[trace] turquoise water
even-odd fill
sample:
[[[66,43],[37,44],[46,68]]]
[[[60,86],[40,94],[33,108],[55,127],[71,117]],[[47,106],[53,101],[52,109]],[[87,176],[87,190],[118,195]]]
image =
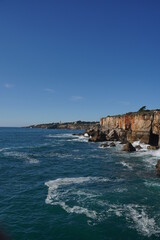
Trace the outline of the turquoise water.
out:
[[[101,149],[99,143],[88,143],[86,138],[73,136],[71,131],[58,130],[36,129],[0,128],[0,222],[4,229],[11,235],[11,239],[22,240],[49,239],[64,239],[68,240],[89,239],[94,239],[98,240],[107,239],[159,239],[160,235],[160,209],[159,205],[160,193],[160,180],[155,174],[155,165],[158,158],[160,158],[160,151],[141,151],[129,154],[120,151],[122,146],[118,143],[116,148]]]

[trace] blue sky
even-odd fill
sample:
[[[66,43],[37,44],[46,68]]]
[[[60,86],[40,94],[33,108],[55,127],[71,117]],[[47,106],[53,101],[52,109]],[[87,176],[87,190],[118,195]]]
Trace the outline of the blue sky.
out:
[[[29,0],[25,1],[19,0],[0,0],[0,115],[0,126],[21,126],[45,122],[84,120],[98,120],[104,116],[138,110],[141,106],[145,105],[149,108],[160,108],[160,0],[153,0],[73,0]]]

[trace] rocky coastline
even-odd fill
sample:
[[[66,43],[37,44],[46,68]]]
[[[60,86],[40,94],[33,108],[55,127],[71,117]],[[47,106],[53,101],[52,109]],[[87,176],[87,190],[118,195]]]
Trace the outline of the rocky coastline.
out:
[[[53,123],[48,123],[33,125],[26,127],[29,128],[34,128],[51,129],[60,129],[77,130],[84,130],[97,128],[97,130],[100,126],[100,123],[95,121],[76,121],[74,122],[65,122],[61,123],[63,122]]]
[[[89,142],[103,142],[101,145],[102,148],[111,147],[116,147],[116,140],[122,144],[122,151],[130,152],[134,152],[142,149],[140,144],[133,146],[133,142],[137,141],[148,145],[147,150],[157,150],[160,146],[160,109],[152,110],[146,110],[142,109],[137,112],[132,112],[120,115],[110,116],[104,117],[100,119],[100,122],[91,122],[79,121],[73,122],[40,124],[36,125],[32,125],[26,128],[60,129],[79,130],[84,130],[84,132],[79,134],[87,137]],[[160,175],[160,159],[157,163],[156,168],[157,175]]]
[[[90,137],[89,140],[90,141],[96,142],[101,141],[120,141],[124,143],[126,142],[130,142],[139,141],[142,143],[148,144],[152,146],[154,148],[159,148],[160,146],[160,110],[145,110],[131,113],[127,113],[123,115],[110,116],[104,117],[100,119],[100,124],[96,129],[96,127],[89,129],[86,131]]]
[[[139,143],[143,143],[148,145],[147,150],[157,150],[160,146],[160,110],[142,110],[142,111],[127,113],[122,115],[110,116],[104,117],[100,119],[100,126],[89,129],[84,133],[88,135],[88,141],[93,142],[103,142],[101,145],[102,148],[115,146],[115,142],[118,141],[123,144],[122,151],[130,152],[134,152],[143,148],[139,145],[133,146],[133,142],[138,141]],[[160,159],[157,163],[156,168],[157,175],[160,175]]]

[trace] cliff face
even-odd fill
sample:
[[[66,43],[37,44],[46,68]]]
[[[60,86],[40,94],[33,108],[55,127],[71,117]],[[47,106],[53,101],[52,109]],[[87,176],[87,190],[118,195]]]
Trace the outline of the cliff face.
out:
[[[110,116],[103,118],[101,118],[100,123],[101,126],[104,131],[116,130],[118,133],[123,132],[126,136],[127,140],[132,142],[135,141],[139,140],[144,143],[154,145],[158,145],[160,146],[160,111],[143,111],[145,112],[140,112],[122,115],[114,116]]]

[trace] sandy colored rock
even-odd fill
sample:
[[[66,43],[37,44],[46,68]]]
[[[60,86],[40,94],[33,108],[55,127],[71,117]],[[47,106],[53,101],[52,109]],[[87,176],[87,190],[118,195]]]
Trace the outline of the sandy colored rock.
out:
[[[152,145],[153,146],[159,146],[160,148],[160,110],[147,110],[140,112],[130,113],[122,115],[112,116],[101,118],[100,122],[101,128],[105,131],[109,130],[113,132],[114,131],[116,132],[118,136],[120,141],[124,141],[126,140],[132,143],[135,141],[139,141],[143,143]]]

